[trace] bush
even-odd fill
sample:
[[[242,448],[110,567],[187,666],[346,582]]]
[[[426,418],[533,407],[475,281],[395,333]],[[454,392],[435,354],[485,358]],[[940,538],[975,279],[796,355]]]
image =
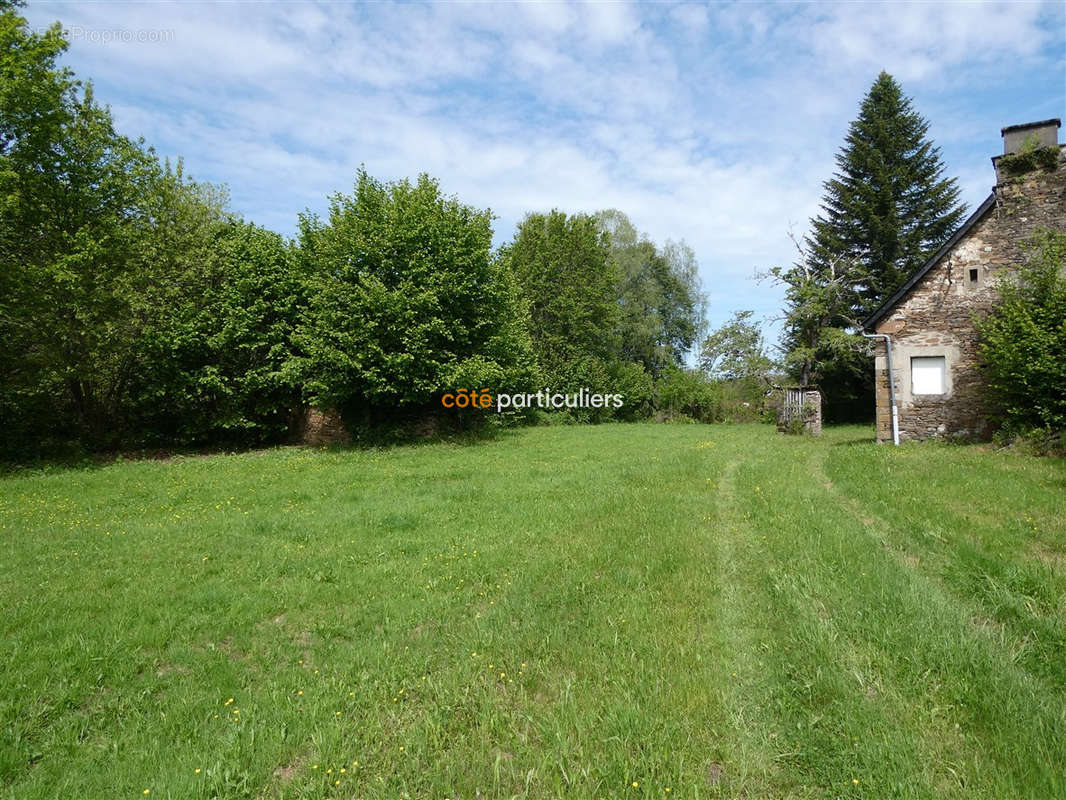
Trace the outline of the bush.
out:
[[[624,405],[613,413],[617,419],[630,421],[649,418],[654,411],[655,386],[652,378],[640,363],[617,362],[609,370],[611,376],[610,393],[622,394],[624,398]]]
[[[702,371],[689,369],[676,368],[666,371],[657,386],[658,400],[657,404],[661,413],[667,418],[683,415],[699,422],[710,423],[724,421],[723,393],[721,385],[708,378]]]
[[[1066,434],[1042,428],[1034,428],[1023,430],[1018,430],[1007,427],[997,431],[993,437],[993,442],[996,447],[1009,448],[1027,455],[1044,456],[1061,456],[1066,455]]]
[[[766,404],[765,387],[765,382],[759,379],[749,377],[719,382],[723,400],[723,416],[726,421],[733,422],[748,422],[763,421],[763,412]]]
[[[1003,301],[987,316],[974,320],[980,340],[979,349],[981,363],[999,420],[1007,430],[1016,432],[1043,429],[1049,431],[1066,431],[1066,280],[1062,270],[1066,264],[1066,234],[1047,231],[1030,242],[1030,262],[1018,270],[1016,278],[1005,277],[997,287]]]
[[[292,334],[304,304],[303,280],[294,249],[275,233],[248,223],[233,220],[218,226],[203,264],[197,265],[196,280],[169,296],[141,337],[138,355],[142,368],[134,382],[132,417],[140,438],[132,443],[189,445],[213,442],[247,446],[281,441],[290,428],[292,411],[300,402],[300,388],[286,370],[292,357]]]

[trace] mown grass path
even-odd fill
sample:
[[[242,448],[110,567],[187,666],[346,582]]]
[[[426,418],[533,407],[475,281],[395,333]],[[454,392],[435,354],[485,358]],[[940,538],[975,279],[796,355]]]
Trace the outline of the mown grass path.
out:
[[[552,797],[1066,798],[1066,469],[1062,462],[946,446],[877,447],[863,428],[835,429],[818,440],[781,437],[765,426],[616,426],[526,429],[484,443],[338,452],[293,449],[0,478],[1,797],[339,798]]]

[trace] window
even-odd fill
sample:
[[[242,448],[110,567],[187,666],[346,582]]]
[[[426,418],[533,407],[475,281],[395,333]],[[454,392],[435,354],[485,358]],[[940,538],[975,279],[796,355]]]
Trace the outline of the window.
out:
[[[977,268],[971,268],[969,271],[969,281],[971,285],[977,285],[979,278],[979,272]]]
[[[941,395],[945,393],[945,387],[946,361],[944,356],[938,356],[926,357],[911,357],[911,386],[912,394],[919,395]]]

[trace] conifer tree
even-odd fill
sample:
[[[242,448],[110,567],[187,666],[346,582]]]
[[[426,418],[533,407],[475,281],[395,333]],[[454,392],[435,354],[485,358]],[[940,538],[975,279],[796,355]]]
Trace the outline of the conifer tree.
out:
[[[945,177],[939,149],[927,139],[929,123],[918,114],[893,77],[882,71],[861,103],[859,115],[851,124],[843,147],[836,158],[838,171],[825,185],[821,214],[812,221],[812,229],[805,244],[815,267],[846,258],[862,276],[852,299],[851,317],[860,321],[890,296],[959,225],[965,211],[955,179]]]
[[[955,179],[945,177],[940,152],[927,138],[929,123],[918,114],[895,80],[883,70],[871,86],[836,158],[838,172],[825,183],[821,214],[811,220],[811,230],[800,246],[800,263],[769,273],[786,286],[785,363],[790,365],[800,380],[818,383],[823,389],[828,421],[851,421],[868,418],[873,410],[873,375],[869,362],[868,342],[850,332],[897,289],[959,225],[965,211]]]

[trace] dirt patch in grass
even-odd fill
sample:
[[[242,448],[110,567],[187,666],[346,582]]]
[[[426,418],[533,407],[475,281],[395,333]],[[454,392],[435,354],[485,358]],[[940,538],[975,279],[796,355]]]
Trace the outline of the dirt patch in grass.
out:
[[[155,673],[157,678],[165,678],[174,675],[185,675],[189,673],[189,669],[184,666],[167,663],[163,663],[157,666]]]
[[[283,785],[289,783],[293,780],[298,769],[302,762],[299,759],[287,765],[277,767],[272,773],[275,783]]]
[[[244,662],[249,660],[250,656],[246,653],[235,646],[232,637],[227,637],[216,644],[217,649],[224,654],[230,659],[235,661]]]
[[[727,774],[724,765],[719,762],[711,762],[707,771],[707,781],[710,785],[715,786],[725,780]]]
[[[257,800],[267,800],[267,798],[276,798],[281,796],[283,788],[287,786],[293,782],[297,773],[304,763],[302,756],[289,763],[276,767],[272,772],[270,781],[256,796]]]
[[[418,624],[409,631],[409,639],[414,640],[420,639],[425,636],[437,630],[440,624],[435,621],[427,621]]]

